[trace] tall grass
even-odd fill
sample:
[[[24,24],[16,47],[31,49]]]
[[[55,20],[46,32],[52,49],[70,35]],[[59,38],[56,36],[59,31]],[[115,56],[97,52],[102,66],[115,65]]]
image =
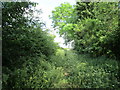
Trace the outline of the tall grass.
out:
[[[4,86],[5,88],[11,81],[13,85],[13,88],[55,88],[118,88],[119,83],[120,84],[117,79],[118,75],[118,65],[117,61],[105,57],[93,58],[83,54],[84,55],[78,55],[74,52],[71,50],[66,50],[58,49],[55,55],[51,56],[49,60],[47,62],[44,57],[33,58],[29,58],[29,62],[27,62],[24,64],[22,69],[18,69],[14,72],[12,72],[12,77],[5,74],[4,75],[3,77],[4,81]],[[35,64],[34,61],[37,61]]]

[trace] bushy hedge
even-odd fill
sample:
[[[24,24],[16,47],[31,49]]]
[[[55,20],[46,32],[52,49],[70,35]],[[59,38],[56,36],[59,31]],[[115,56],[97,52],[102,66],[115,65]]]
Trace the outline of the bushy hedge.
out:
[[[14,88],[31,87],[31,85],[27,83],[29,83],[29,79],[36,72],[41,61],[49,60],[49,57],[54,54],[55,54],[57,46],[56,42],[55,44],[54,41],[54,37],[48,34],[47,30],[46,30],[42,28],[43,24],[41,20],[34,18],[36,17],[31,15],[35,15],[33,13],[37,10],[33,10],[33,9],[36,5],[35,3],[27,2],[21,2],[23,3],[17,2],[3,2],[2,5],[2,12],[3,17],[2,22],[2,35],[3,45],[2,56],[3,54],[2,60],[2,64],[3,68],[2,73],[3,78],[2,85],[3,83],[3,88]]]
[[[32,7],[35,7],[36,4],[35,3],[25,2],[19,3],[21,2],[5,2],[1,5],[3,5],[3,11],[2,15],[3,15],[2,23],[3,33],[2,32],[3,38],[2,36],[3,42],[3,62],[2,61],[4,67],[5,66],[12,68],[10,69],[14,69],[14,67],[20,67],[21,64],[25,62],[26,61],[22,59],[22,60],[19,58],[25,57],[29,57],[45,55],[47,57],[54,53],[57,45],[54,43],[53,42],[54,38],[50,36],[47,32],[47,30],[45,31],[42,30],[42,25],[43,25],[41,21],[35,18],[35,16],[32,16],[35,11],[36,10],[32,10]],[[14,8],[14,12],[13,10]]]

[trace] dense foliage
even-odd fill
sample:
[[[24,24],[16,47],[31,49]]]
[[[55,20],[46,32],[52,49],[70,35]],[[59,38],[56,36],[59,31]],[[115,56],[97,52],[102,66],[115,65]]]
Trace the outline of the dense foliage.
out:
[[[120,88],[118,86],[120,83],[119,83],[117,78],[118,76],[117,71],[118,73],[118,65],[117,61],[110,59],[105,58],[107,57],[91,58],[90,56],[83,54],[85,55],[78,55],[73,51],[68,50],[58,49],[55,55],[52,55],[48,61],[45,60],[44,56],[40,57],[33,58],[29,58],[29,61],[25,63],[21,69],[16,69],[13,73],[12,77],[8,78],[11,80],[10,83],[9,82],[5,82],[9,84],[9,88],[10,87],[15,88],[112,88],[116,89]],[[9,77],[4,74],[4,79],[6,79]],[[33,62],[36,61],[38,62]]]
[[[2,21],[2,25],[3,33],[2,31],[3,47],[3,59],[2,63],[3,67],[3,73],[8,77],[5,81],[5,83],[3,81],[3,85],[6,83],[6,81],[7,80],[7,84],[9,88],[13,88],[14,87],[14,78],[15,78],[14,74],[20,69],[23,68],[23,64],[27,62],[32,62],[37,63],[38,61],[37,57],[44,57],[47,61],[49,56],[54,54],[56,50],[57,46],[57,44],[55,43],[53,43],[54,38],[50,36],[47,32],[47,30],[45,31],[42,30],[43,23],[39,20],[39,18],[33,16],[34,11],[35,12],[34,8],[36,4],[35,3],[25,2],[19,3],[21,2],[5,2],[3,3],[2,4],[2,14],[3,16]],[[34,57],[32,61],[30,61],[32,57]],[[31,66],[29,67],[33,68],[33,66]],[[13,73],[14,71],[15,73]],[[4,80],[4,78],[2,79]],[[11,81],[12,79],[13,81]],[[39,15],[39,12],[38,13]]]
[[[73,6],[68,3],[61,4],[60,6],[55,8],[55,9],[52,13],[51,19],[53,19],[53,26],[58,29],[61,36],[63,35],[66,41],[66,44],[71,41],[74,41],[74,50],[59,47],[54,41],[54,36],[48,33],[48,29],[43,28],[44,24],[40,18],[34,16],[34,13],[42,14],[40,13],[42,12],[35,9],[36,3],[26,2],[2,2],[2,32],[3,48],[2,53],[3,57],[2,64],[3,64],[2,71],[2,81],[3,89],[24,88],[111,88],[118,89],[120,84],[118,71],[119,63],[114,59],[107,58],[106,55],[112,57],[114,56],[119,57],[119,48],[120,50],[119,44],[120,32],[118,26],[118,18],[117,13],[118,15],[117,3],[78,3]],[[91,57],[91,55],[97,56],[99,57]]]
[[[24,3],[14,2],[7,3],[9,2],[6,3],[3,3],[3,17],[2,21],[3,35],[3,66],[12,67],[13,67],[14,64],[14,68],[15,67],[21,64],[22,62],[21,60],[19,61],[20,58],[30,56],[34,56],[43,54],[44,55],[48,56],[54,53],[55,49],[52,37],[51,37],[46,33],[48,32],[42,31],[42,24],[39,20],[39,22],[32,16],[35,10],[32,10],[32,6],[36,6],[35,5],[34,3],[22,2]],[[17,63],[18,65],[16,65]]]
[[[59,7],[56,7],[52,14],[51,18],[53,18],[53,24],[54,26],[59,28],[59,32],[63,35],[64,35],[67,42],[74,40],[74,49],[78,51],[78,53],[88,53],[93,55],[94,56],[108,55],[110,57],[115,57],[113,56],[119,57],[119,53],[120,45],[119,46],[120,31],[118,25],[118,3],[112,2],[101,2],[97,3],[89,2],[83,3],[85,2],[77,2],[77,4],[73,6],[68,3],[61,4]],[[62,17],[63,14],[66,17]]]

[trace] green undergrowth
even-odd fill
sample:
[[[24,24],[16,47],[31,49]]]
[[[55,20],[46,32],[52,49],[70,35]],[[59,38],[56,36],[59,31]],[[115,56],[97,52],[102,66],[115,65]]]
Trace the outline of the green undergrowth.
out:
[[[48,61],[47,62],[45,56],[38,57],[34,58],[34,57],[29,58],[28,62],[24,63],[24,64],[21,69],[17,69],[13,71],[15,72],[10,71],[6,68],[3,67],[7,73],[4,72],[3,75],[3,87],[6,88],[12,87],[13,88],[56,88],[118,88],[119,83],[120,84],[117,79],[118,75],[117,76],[118,70],[118,64],[116,60],[105,58],[107,57],[91,58],[86,55],[78,55],[74,52],[70,50],[68,50],[58,49],[55,55],[52,55]]]

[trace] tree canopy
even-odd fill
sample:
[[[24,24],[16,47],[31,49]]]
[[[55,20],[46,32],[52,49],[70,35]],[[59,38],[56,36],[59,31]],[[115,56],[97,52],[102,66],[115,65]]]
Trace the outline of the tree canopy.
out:
[[[120,32],[119,28],[118,27],[118,3],[114,2],[100,2],[96,3],[90,2],[83,3],[85,2],[77,2],[77,4],[73,6],[67,3],[64,3],[57,7],[53,11],[52,17],[54,26],[59,27],[59,32],[66,37],[64,38],[67,39],[67,42],[74,40],[74,49],[78,51],[78,53],[89,53],[94,56],[107,55],[111,57],[115,56],[118,57],[119,40],[118,39],[120,38],[118,33]],[[61,16],[64,15],[65,17],[65,18]],[[65,7],[68,6],[69,6],[69,8]],[[66,15],[68,16],[65,16]]]

